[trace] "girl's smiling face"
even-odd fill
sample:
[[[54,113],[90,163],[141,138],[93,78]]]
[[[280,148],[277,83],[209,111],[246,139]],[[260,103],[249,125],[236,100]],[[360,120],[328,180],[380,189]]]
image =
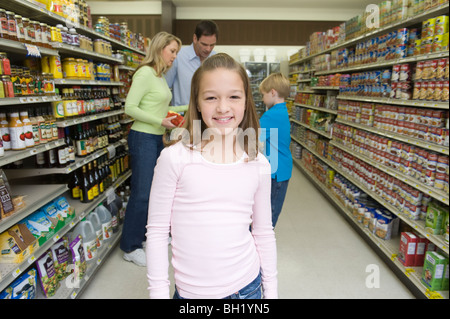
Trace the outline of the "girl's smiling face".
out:
[[[244,86],[243,82],[238,72],[228,70],[223,68],[219,68],[214,70],[205,72],[200,82],[198,98],[198,107],[203,120],[208,128],[215,129],[222,135],[226,135],[230,133],[239,126],[244,117],[246,101]]]

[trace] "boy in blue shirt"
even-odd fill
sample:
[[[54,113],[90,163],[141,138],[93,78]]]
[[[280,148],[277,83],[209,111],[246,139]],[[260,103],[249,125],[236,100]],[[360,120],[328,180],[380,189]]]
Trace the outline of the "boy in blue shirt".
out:
[[[292,157],[290,150],[290,125],[289,116],[285,100],[290,95],[290,84],[288,79],[280,73],[273,73],[261,82],[259,89],[263,96],[263,101],[268,110],[260,117],[261,135],[261,141],[264,145],[262,148],[264,153],[271,165],[271,170],[272,184],[271,191],[272,221],[273,227],[275,227],[283,205],[289,181],[291,177],[293,164]]]

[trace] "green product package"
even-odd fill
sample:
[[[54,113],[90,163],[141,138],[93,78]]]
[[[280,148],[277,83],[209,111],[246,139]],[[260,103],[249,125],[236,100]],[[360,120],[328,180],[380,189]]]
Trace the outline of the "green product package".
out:
[[[447,262],[448,265],[448,260],[442,256],[438,253],[433,251],[427,251],[426,253],[422,276],[422,282],[426,287],[432,291],[438,291],[442,290],[443,279],[444,275],[444,269]]]

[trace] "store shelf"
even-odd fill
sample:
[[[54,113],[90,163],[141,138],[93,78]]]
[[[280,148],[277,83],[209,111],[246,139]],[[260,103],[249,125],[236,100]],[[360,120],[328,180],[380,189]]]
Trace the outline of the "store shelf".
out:
[[[444,239],[442,235],[437,235],[431,234],[425,230],[425,222],[422,220],[413,220],[401,212],[395,207],[389,203],[372,191],[371,191],[364,185],[358,180],[352,176],[349,176],[345,171],[340,168],[339,164],[325,158],[319,154],[313,149],[309,147],[303,142],[291,135],[291,138],[302,146],[319,159],[359,188],[365,192],[371,197],[375,200],[381,205],[386,208],[393,213],[411,227],[434,243],[438,247],[444,251],[448,256],[449,252],[449,245]],[[355,154],[349,153],[353,155]]]
[[[378,162],[362,154],[358,153],[358,151],[354,150],[332,140],[331,139],[330,144],[336,147],[341,149],[365,162],[378,169],[383,171],[401,181],[424,193],[429,195],[435,199],[449,206],[449,194],[448,194],[441,190],[436,189],[425,184],[399,171]]]
[[[76,118],[71,119],[57,120],[56,123],[57,127],[66,127],[75,125],[88,122],[93,121],[100,119],[105,118],[116,115],[119,115],[124,113],[123,109],[119,110],[117,110],[104,112],[96,114],[84,116]]]
[[[5,39],[0,38],[0,46],[2,51],[3,51],[20,54],[24,56],[28,54],[28,51],[24,43],[22,43],[18,41],[16,41]],[[36,46],[35,46],[39,51],[42,57],[43,56],[57,56],[59,52],[53,49]],[[2,7],[4,7],[3,3],[2,2]]]
[[[11,169],[6,169],[4,170],[7,175],[9,179],[16,179],[29,177],[36,176],[43,176],[53,174],[68,174],[89,163],[103,155],[108,154],[109,150],[113,149],[128,142],[124,139],[121,140],[95,152],[94,153],[82,158],[78,157],[76,158],[74,163],[62,168],[33,168]]]
[[[108,81],[85,80],[70,79],[55,79],[55,84],[58,85],[85,85],[106,86],[122,86],[123,84],[122,82]]]
[[[135,71],[136,69],[136,67],[134,67],[123,65],[119,65],[119,70]]]
[[[12,150],[5,151],[4,156],[0,157],[0,167],[9,164],[35,155],[57,147],[61,145],[66,144],[62,138],[57,140],[53,141],[42,144],[23,150],[14,151]]]
[[[91,59],[95,59],[97,61],[119,63],[120,65],[124,61],[121,59],[91,51],[74,46],[63,43],[56,42],[52,42],[51,44],[53,48],[58,50],[59,53],[64,54]]]
[[[331,139],[331,134],[317,129],[312,127],[307,124],[306,124],[294,119],[290,119],[290,121],[305,127],[306,128],[329,139]]]
[[[339,90],[339,87],[333,86],[313,86],[315,87],[310,87],[314,90]]]
[[[94,277],[94,276],[101,266],[109,256],[115,246],[120,243],[122,229],[119,231],[112,234],[111,238],[103,242],[101,247],[97,250],[97,254],[95,258],[86,262],[86,272],[83,278],[77,283],[73,282],[73,277],[68,277],[60,282],[60,286],[57,290],[54,296],[47,298],[43,296],[39,296],[38,299],[74,299],[78,298],[89,283],[89,280]]]
[[[294,106],[298,106],[302,107],[316,110],[332,114],[337,114],[337,110],[333,110],[325,108],[326,107],[321,107],[313,106],[305,104],[297,103],[294,102]]]
[[[23,97],[5,98],[1,98],[0,101],[0,106],[22,105],[34,104],[39,103],[47,103],[55,101],[61,101],[61,96],[57,95],[53,96],[33,96]]]
[[[416,146],[433,151],[444,154],[449,155],[449,147],[440,145],[433,143],[428,142],[423,140],[409,137],[404,135],[398,134],[391,132],[360,124],[347,121],[340,119],[336,119],[336,122],[360,129],[386,137],[390,138]]]
[[[390,67],[397,64],[413,63],[419,61],[444,58],[449,56],[449,51],[443,52],[438,52],[408,57],[399,59],[395,59],[379,62],[363,64],[355,66],[350,67],[331,70],[323,71],[319,71],[314,74],[316,75],[324,75],[340,73],[345,73],[355,71],[369,70],[376,69],[380,69]]]
[[[81,34],[94,38],[100,38],[111,42],[113,48],[126,49],[140,54],[145,55],[145,52],[121,42],[111,38],[79,24],[79,23],[71,21],[49,11],[38,3],[25,0],[10,0],[8,1],[3,1],[2,6],[5,10],[10,10],[16,13],[34,20],[47,23],[53,26],[57,24],[61,24],[75,28]]]
[[[419,292],[423,298],[443,298],[448,299],[449,295],[448,291],[441,291],[430,293],[428,289],[421,282],[423,267],[405,267],[397,258],[399,247],[400,238],[397,236],[390,240],[383,240],[379,238],[372,233],[360,223],[353,218],[351,210],[346,207],[333,193],[328,187],[319,181],[303,164],[300,160],[294,158],[294,163],[299,169],[321,192],[339,211],[353,227],[357,229],[359,234],[366,240],[370,241],[372,245],[378,248],[378,252],[384,256],[386,260],[390,260],[392,266],[396,267],[398,271],[404,275],[403,281],[409,286],[414,284],[415,291]]]
[[[443,109],[447,109],[448,111],[449,106],[448,102],[431,101],[413,100],[403,100],[387,98],[379,98],[359,96],[347,96],[341,94],[337,96],[337,99],[344,100],[359,101],[372,103],[387,104],[405,106],[422,107],[426,108]]]
[[[67,191],[67,185],[45,185],[11,185],[11,191],[13,196],[20,195],[24,196],[25,207],[24,207],[13,214],[0,220],[0,233],[6,230],[44,205],[55,198]]]
[[[0,264],[0,291],[4,289],[16,278],[21,274],[44,253],[57,241],[74,227],[89,213],[112,194],[114,194],[114,190],[127,180],[131,175],[131,171],[128,171],[116,180],[111,187],[93,201],[90,203],[85,204],[71,199],[66,185],[29,185],[24,187],[40,187],[47,186],[60,187],[59,191],[55,191],[47,196],[41,195],[41,200],[42,204],[34,205],[34,210],[29,210],[28,215],[32,213],[37,209],[57,197],[63,195],[68,200],[70,205],[75,209],[75,216],[72,221],[59,230],[52,239],[48,240],[35,251],[31,255],[28,259],[19,264]],[[106,249],[99,257],[104,258],[110,249]],[[17,220],[16,223],[27,216],[25,216]]]
[[[387,33],[396,29],[400,27],[408,27],[417,24],[421,24],[425,20],[441,15],[448,14],[449,7],[449,3],[447,3],[427,11],[421,14],[402,20],[397,21],[388,25],[376,29],[376,30],[369,32],[357,37],[343,42],[333,46],[329,48],[300,59],[290,62],[289,65],[294,65],[302,63],[310,60],[317,56],[331,52],[338,49],[352,46],[363,40],[368,40],[382,34]]]

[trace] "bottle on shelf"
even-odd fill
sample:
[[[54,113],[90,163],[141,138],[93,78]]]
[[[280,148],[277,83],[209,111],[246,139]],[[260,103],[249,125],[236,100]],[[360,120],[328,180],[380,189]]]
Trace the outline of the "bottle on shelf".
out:
[[[93,193],[93,189],[88,176],[86,165],[85,164],[82,168],[82,174],[81,187],[80,198],[83,203],[87,203],[92,201],[94,198]]]
[[[71,196],[73,199],[77,199],[82,201],[81,192],[81,180],[78,175],[78,171],[76,169],[71,175],[69,181],[68,186],[70,190],[71,194]]]
[[[69,163],[74,163],[75,161],[75,149],[74,142],[70,129],[70,127],[65,127],[64,130],[64,140],[66,144],[67,148],[68,158]]]
[[[97,182],[98,186],[98,190],[99,194],[102,194],[104,191],[104,187],[103,180],[102,180],[100,175],[99,172],[97,165],[97,160],[94,160],[93,163],[93,168],[94,180]]]
[[[9,114],[9,131],[11,138],[11,149],[14,150],[22,150],[26,148],[24,130],[22,121],[20,120],[19,113],[17,112],[12,112],[10,113]]]
[[[28,116],[28,111],[25,110],[21,110],[19,114],[21,120],[23,124],[24,138],[25,146],[28,148],[32,147],[35,145],[33,135],[33,129],[32,124]]]
[[[35,159],[35,167],[38,168],[42,168],[46,167],[46,156],[45,152],[41,152],[41,153],[36,154]]]
[[[58,159],[57,158],[57,154],[55,149],[50,149],[44,153],[46,154],[45,164],[47,168],[52,168],[56,166],[57,164]]]
[[[92,186],[92,189],[94,198],[98,197],[99,195],[98,181],[95,179],[93,171],[91,162],[89,162],[88,165],[88,173],[89,181]]]
[[[77,131],[75,135],[76,151],[76,156],[81,157],[83,157],[87,155],[86,144],[86,140],[85,140],[81,125],[82,124],[78,124],[77,127]]]
[[[3,149],[6,151],[11,149],[11,142],[10,138],[11,138],[9,131],[9,125],[7,120],[6,113],[0,113],[0,130],[1,138],[3,142]]]
[[[32,127],[33,137],[34,143],[35,145],[39,145],[40,143],[40,130],[38,122],[36,115],[36,109],[34,108],[30,108],[28,114],[29,112],[29,116]]]
[[[39,129],[39,139],[41,144],[43,143],[47,143],[47,132],[46,125],[44,117],[43,117],[40,109],[38,108],[36,108],[36,118]]]

